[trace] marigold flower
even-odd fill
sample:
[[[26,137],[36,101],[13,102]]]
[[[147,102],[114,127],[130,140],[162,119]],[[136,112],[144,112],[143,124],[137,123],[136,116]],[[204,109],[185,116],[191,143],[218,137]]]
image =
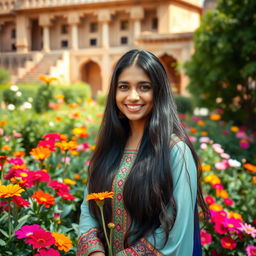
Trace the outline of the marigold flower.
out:
[[[42,192],[44,191],[38,190],[40,191],[36,191],[32,196],[32,198],[36,199],[37,203],[42,204],[47,208],[51,207],[50,206],[55,204],[55,198],[51,195],[48,193]]]
[[[59,250],[61,250],[67,252],[72,248],[72,243],[71,239],[63,234],[57,232],[53,232],[52,235],[55,239],[55,246],[57,246]]]
[[[232,249],[236,248],[237,243],[235,243],[237,242],[230,237],[226,236],[225,236],[221,238],[221,243],[222,247],[226,248],[227,249]]]
[[[40,160],[44,160],[50,156],[51,155],[51,151],[47,148],[43,147],[39,146],[41,147],[33,148],[32,151],[29,153],[35,157],[33,158]]]
[[[3,198],[7,198],[15,196],[20,196],[20,194],[24,191],[26,191],[18,185],[17,184],[13,185],[14,184],[10,184],[8,185],[0,185],[0,197]]]
[[[54,244],[55,242],[55,240],[51,233],[47,231],[43,230],[35,230],[32,235],[28,237],[25,241],[27,244],[31,244],[33,247],[34,248],[38,248],[50,246]]]
[[[113,199],[113,194],[114,196],[113,192],[109,192],[105,191],[107,192],[94,193],[90,193],[92,194],[87,195],[86,200],[104,201],[105,199],[109,198]]]
[[[217,114],[214,114],[210,115],[210,120],[215,121],[217,121],[221,119],[221,115]]]
[[[252,172],[256,173],[256,166],[252,164],[248,163],[247,163],[243,165],[244,168]]]
[[[210,205],[209,208],[210,209],[214,211],[219,211],[223,210],[223,208],[220,204],[214,203]]]

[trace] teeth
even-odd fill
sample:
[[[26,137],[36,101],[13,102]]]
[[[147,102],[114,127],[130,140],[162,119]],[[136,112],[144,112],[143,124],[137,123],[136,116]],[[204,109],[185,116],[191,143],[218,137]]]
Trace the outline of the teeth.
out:
[[[127,105],[128,108],[132,110],[136,110],[141,108],[141,106],[129,106]]]

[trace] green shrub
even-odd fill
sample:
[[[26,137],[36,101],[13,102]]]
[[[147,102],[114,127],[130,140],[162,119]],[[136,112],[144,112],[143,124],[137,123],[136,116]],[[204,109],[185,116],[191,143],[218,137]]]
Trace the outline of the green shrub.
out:
[[[43,85],[39,87],[36,93],[34,101],[34,108],[35,112],[40,113],[44,112],[50,109],[49,104],[50,102],[54,100],[53,91],[53,90],[52,86],[47,85]]]
[[[193,106],[192,99],[188,97],[186,97],[179,95],[175,95],[175,99],[177,106],[178,112],[183,114],[188,113],[192,113],[193,111]]]
[[[17,107],[23,104],[25,100],[25,97],[23,92],[16,86],[15,86],[13,90],[12,87],[3,91],[3,100],[7,105],[12,104],[16,107]]]
[[[10,80],[10,74],[7,70],[0,68],[0,84],[5,84],[9,82]]]
[[[98,91],[96,97],[96,101],[99,105],[104,106],[106,104],[107,100],[107,96],[104,92],[100,91]]]

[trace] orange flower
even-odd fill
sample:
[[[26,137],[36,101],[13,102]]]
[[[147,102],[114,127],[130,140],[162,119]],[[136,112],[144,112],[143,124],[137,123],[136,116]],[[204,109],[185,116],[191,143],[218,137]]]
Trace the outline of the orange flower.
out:
[[[34,156],[34,158],[39,160],[43,160],[47,158],[51,155],[51,151],[47,148],[43,147],[36,147],[38,148],[33,148],[31,152],[29,153]]]
[[[2,148],[3,151],[8,151],[12,148],[8,145],[3,145]]]
[[[13,152],[13,156],[18,157],[24,157],[25,156],[25,152],[19,151],[15,152]]]
[[[202,131],[201,134],[201,136],[205,137],[203,136],[208,136],[208,132],[206,131]]]
[[[256,176],[254,176],[252,180],[253,184],[256,184]]]
[[[75,103],[72,103],[68,104],[68,107],[71,108],[77,108],[78,106],[79,105]]]
[[[200,120],[196,123],[200,126],[205,126],[205,122],[201,120]]]
[[[243,219],[241,215],[235,212],[231,211],[229,214],[229,218],[241,219],[239,220],[243,221]]]
[[[86,138],[88,135],[86,128],[83,126],[82,127],[76,128],[75,127],[72,131],[73,134],[79,137]]]
[[[235,126],[231,126],[230,130],[235,133],[237,133],[239,131],[239,127]]]
[[[51,207],[50,206],[55,204],[55,200],[53,196],[48,193],[42,192],[44,191],[38,190],[40,191],[36,191],[32,196],[32,198],[36,199],[37,203],[42,204],[47,208]]]
[[[216,195],[222,198],[228,198],[229,196],[228,192],[226,190],[222,189],[223,190],[216,190]]]
[[[113,199],[113,194],[114,196],[113,192],[109,192],[105,191],[107,192],[93,193],[92,193],[88,195],[87,196],[86,200],[89,200],[102,201],[105,199],[109,198]]]
[[[51,233],[54,238],[55,238],[55,246],[58,247],[59,250],[64,250],[62,251],[68,252],[72,247],[72,243],[71,239],[63,234],[57,232],[53,232]]]
[[[211,120],[213,121],[217,121],[221,119],[221,116],[218,114],[212,114],[210,117]]]
[[[217,175],[213,174],[211,174],[207,176],[204,178],[204,181],[213,185],[217,184],[221,184],[221,180],[220,179]]]
[[[207,164],[202,164],[202,171],[207,172],[211,170],[211,165]]]
[[[75,179],[77,180],[81,178],[81,175],[79,174],[74,174],[74,179]]]
[[[214,211],[218,211],[216,212],[223,210],[223,207],[220,205],[216,203],[214,203],[210,205],[209,208],[210,209]]]
[[[244,168],[248,170],[256,173],[256,166],[249,163],[247,163],[243,165]]]
[[[40,75],[39,78],[39,79],[48,84],[49,84],[54,81],[55,81],[59,80],[55,77],[48,77],[44,75]]]
[[[193,128],[190,128],[191,133],[194,133],[192,134],[197,133],[197,129]]]
[[[20,194],[24,191],[26,191],[18,185],[17,184],[13,185],[14,184],[10,184],[8,185],[0,185],[0,197],[3,198],[7,198],[15,196],[20,196]]]
[[[59,147],[61,151],[73,150],[77,148],[78,144],[77,142],[73,141],[68,141],[70,142],[64,141],[60,141],[62,142],[56,142],[55,145],[57,147]]]
[[[2,121],[0,121],[0,126],[5,126],[7,122],[4,120]]]
[[[57,121],[61,121],[62,119],[62,117],[58,116],[56,116],[55,119]]]

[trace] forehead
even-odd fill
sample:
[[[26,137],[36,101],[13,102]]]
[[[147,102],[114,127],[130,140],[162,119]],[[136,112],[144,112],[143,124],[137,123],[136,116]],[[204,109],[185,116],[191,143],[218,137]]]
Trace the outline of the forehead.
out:
[[[121,73],[118,78],[118,82],[121,81],[137,82],[138,81],[151,81],[150,79],[143,69],[135,65],[131,65],[131,66],[126,67]]]

